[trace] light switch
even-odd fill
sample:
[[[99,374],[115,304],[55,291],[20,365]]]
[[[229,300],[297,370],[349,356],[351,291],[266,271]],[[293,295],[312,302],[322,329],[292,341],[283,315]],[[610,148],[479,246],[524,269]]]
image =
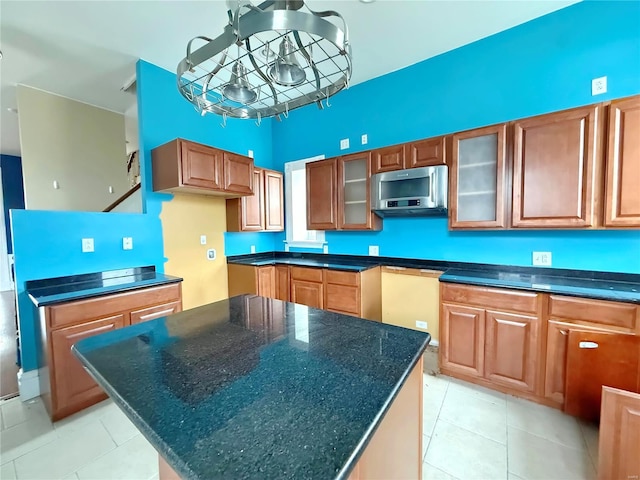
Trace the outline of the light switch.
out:
[[[92,238],[83,238],[82,241],[82,252],[85,253],[94,252],[94,239]]]
[[[374,245],[370,245],[369,248],[369,256],[379,256],[379,246]]]
[[[532,255],[532,264],[535,266],[552,266],[552,252],[540,252],[534,251]]]
[[[123,246],[123,250],[132,250],[133,248],[133,241],[132,237],[123,237],[122,242]]]
[[[256,249],[255,245],[251,245],[250,248],[250,252],[251,254],[255,254],[256,253]]]
[[[200,244],[202,245],[206,245],[207,243],[207,239],[206,235],[201,235],[200,238]]]
[[[348,149],[350,145],[349,139],[347,138],[345,139],[340,140],[340,149],[343,150]]]

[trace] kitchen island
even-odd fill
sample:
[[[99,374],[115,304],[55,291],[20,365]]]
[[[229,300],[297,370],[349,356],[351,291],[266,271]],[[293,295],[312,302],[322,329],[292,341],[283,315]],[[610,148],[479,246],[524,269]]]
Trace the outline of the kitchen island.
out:
[[[160,478],[395,478],[421,478],[422,420],[422,355],[431,335],[254,295],[243,295],[89,338],[76,343],[72,349],[83,365],[160,453]]]

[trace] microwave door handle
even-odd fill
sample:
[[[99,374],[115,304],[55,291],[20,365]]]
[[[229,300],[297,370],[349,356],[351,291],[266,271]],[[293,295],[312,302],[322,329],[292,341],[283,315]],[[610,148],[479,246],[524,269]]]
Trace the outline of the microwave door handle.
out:
[[[430,188],[430,201],[433,206],[435,206],[437,196],[435,191],[436,185],[435,178],[434,180],[435,174],[433,173],[432,172],[429,176]]]

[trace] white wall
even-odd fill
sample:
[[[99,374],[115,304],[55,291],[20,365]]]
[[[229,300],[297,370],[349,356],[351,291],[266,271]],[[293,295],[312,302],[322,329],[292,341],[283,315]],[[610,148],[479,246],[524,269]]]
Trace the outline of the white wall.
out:
[[[124,115],[95,107],[29,87],[18,85],[17,92],[26,209],[101,211],[129,189],[126,167],[125,136],[125,124]],[[58,181],[59,189],[53,188],[54,181]],[[113,193],[108,192],[111,185]]]

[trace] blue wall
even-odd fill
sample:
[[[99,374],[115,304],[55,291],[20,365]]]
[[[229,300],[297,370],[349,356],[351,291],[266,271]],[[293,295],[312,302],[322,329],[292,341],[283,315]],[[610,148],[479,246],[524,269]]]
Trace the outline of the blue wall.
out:
[[[320,112],[314,105],[293,111],[287,120],[273,124],[274,142],[274,167],[282,171],[284,162],[324,154],[328,157],[454,132],[640,93],[640,2],[634,1],[583,2],[417,64],[352,87],[331,100],[332,107]],[[380,245],[380,255],[522,265],[531,265],[531,252],[535,250],[552,251],[554,267],[640,273],[640,231],[532,231],[450,232],[444,219],[384,219],[384,231],[375,233],[326,232],[330,253],[367,255],[367,245]],[[608,75],[608,94],[591,97],[591,78]],[[349,137],[353,148],[343,152],[339,151],[339,140]],[[368,133],[369,145],[359,146],[360,135]],[[416,93],[410,93],[407,85],[414,85]]]
[[[3,201],[4,214],[7,243],[7,248],[9,255],[13,252],[12,247],[9,209],[24,209],[25,205],[24,200],[23,176],[21,158],[16,156],[8,155],[0,155],[0,165],[2,177],[1,179],[2,183]]]
[[[143,203],[147,212],[159,214],[161,210],[161,203],[172,198],[169,194],[154,193],[152,188],[151,165],[151,149],[177,138],[183,138],[247,156],[249,150],[253,150],[255,165],[272,169],[274,165],[272,154],[272,119],[263,120],[260,128],[252,121],[228,118],[226,128],[221,127],[222,117],[208,114],[203,117],[181,96],[176,87],[176,75],[141,59],[137,65],[137,83],[141,162],[141,172],[143,184]],[[240,233],[225,233],[225,255],[231,255],[244,251],[248,252],[251,245],[255,245],[258,252],[274,250],[274,239],[279,236],[271,232],[259,235]]]
[[[164,262],[161,225],[158,216],[137,214],[22,210],[11,210],[15,267],[15,276],[20,329],[22,366],[25,372],[37,368],[35,333],[36,311],[25,290],[25,281],[141,266],[153,265],[161,272]],[[94,238],[94,253],[81,253],[81,238]],[[122,239],[125,235],[133,237],[134,249],[129,251],[122,250]]]

